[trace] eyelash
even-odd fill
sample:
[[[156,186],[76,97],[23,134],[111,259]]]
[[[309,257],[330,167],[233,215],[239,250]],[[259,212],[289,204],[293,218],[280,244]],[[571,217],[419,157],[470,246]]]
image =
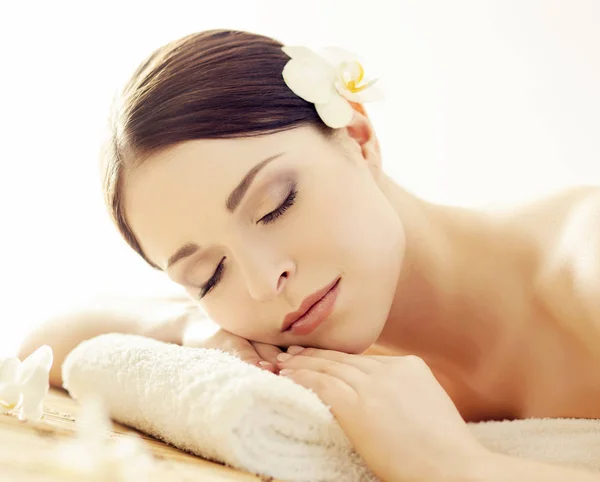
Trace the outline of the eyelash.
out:
[[[273,222],[279,217],[283,215],[295,202],[298,193],[295,183],[291,189],[290,193],[282,204],[276,209],[259,220],[258,222],[264,224],[268,224]]]
[[[217,285],[221,278],[223,273],[223,265],[226,258],[223,258],[217,267],[214,274],[209,280],[201,289],[198,298],[201,299],[213,288]]]
[[[287,211],[295,203],[298,192],[296,184],[293,184],[290,192],[282,204],[276,209],[259,220],[258,223],[269,224],[273,222]],[[214,274],[209,280],[201,289],[198,298],[201,299],[216,286],[221,279],[223,274],[225,257],[223,258],[217,267]]]

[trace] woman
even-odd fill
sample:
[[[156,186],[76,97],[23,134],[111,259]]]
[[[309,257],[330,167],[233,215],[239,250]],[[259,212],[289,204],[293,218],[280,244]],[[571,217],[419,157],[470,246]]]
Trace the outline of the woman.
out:
[[[236,352],[240,357],[315,390],[329,406],[368,465],[384,480],[527,480],[598,480],[593,474],[491,454],[481,447],[466,427],[465,421],[533,417],[600,417],[600,387],[598,371],[600,352],[600,188],[577,188],[509,213],[495,214],[430,204],[402,189],[382,171],[378,139],[361,104],[335,98],[336,106],[321,99],[307,101],[314,76],[299,84],[303,68],[325,68],[315,57],[291,64],[290,57],[276,40],[244,32],[212,31],[192,35],[159,49],[137,69],[122,95],[102,169],[107,206],[124,239],[153,267],[163,271],[193,297],[221,330],[196,344]],[[23,344],[23,356],[44,342],[53,346],[59,361],[81,340],[108,331],[133,332],[183,344],[195,316],[185,308],[181,315],[148,326],[130,317],[75,315],[44,326]],[[353,93],[361,89],[354,64],[340,80]]]

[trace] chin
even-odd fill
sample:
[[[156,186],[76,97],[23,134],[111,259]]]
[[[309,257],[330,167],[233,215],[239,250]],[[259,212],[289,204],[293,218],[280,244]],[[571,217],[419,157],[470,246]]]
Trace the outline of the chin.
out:
[[[374,342],[367,343],[363,341],[357,341],[353,342],[348,342],[342,345],[342,348],[338,348],[337,351],[341,351],[345,353],[352,354],[360,354],[365,352]]]
[[[334,333],[327,334],[325,343],[322,344],[322,348],[332,350],[338,351],[350,354],[360,354],[364,352],[375,343],[379,336],[379,331],[369,330],[365,330],[365,328],[371,328],[367,325],[363,325],[359,327],[345,327]]]

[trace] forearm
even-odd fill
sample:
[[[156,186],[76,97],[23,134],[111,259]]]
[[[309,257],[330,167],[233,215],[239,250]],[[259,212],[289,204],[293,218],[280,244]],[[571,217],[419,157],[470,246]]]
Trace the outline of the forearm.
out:
[[[50,383],[54,386],[62,386],[61,367],[66,356],[78,345],[85,340],[107,333],[133,334],[151,337],[162,341],[181,344],[185,329],[191,319],[199,319],[201,315],[193,310],[191,304],[185,300],[114,298],[99,301],[81,309],[55,315],[28,335],[20,347],[19,358],[22,360],[43,344],[49,345],[54,351],[54,361],[50,374]]]
[[[520,458],[497,454],[492,454],[487,458],[464,469],[469,472],[464,476],[452,480],[452,482],[526,482],[537,480],[548,482],[600,482],[600,472],[594,472],[541,462],[533,461]]]

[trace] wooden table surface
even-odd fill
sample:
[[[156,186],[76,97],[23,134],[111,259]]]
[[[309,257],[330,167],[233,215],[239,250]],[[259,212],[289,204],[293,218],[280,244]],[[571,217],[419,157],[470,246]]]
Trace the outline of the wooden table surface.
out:
[[[59,442],[76,435],[77,429],[75,422],[79,411],[79,405],[63,391],[52,389],[45,401],[44,418],[36,423],[19,421],[14,415],[0,415],[0,482],[62,482],[64,479],[36,466],[36,461],[48,456]],[[131,437],[134,432],[141,436],[143,443],[154,457],[157,469],[155,473],[156,480],[174,482],[217,482],[228,481],[247,482],[270,481],[275,479],[259,477],[232,469],[182,452],[155,439],[113,422],[113,437]]]

